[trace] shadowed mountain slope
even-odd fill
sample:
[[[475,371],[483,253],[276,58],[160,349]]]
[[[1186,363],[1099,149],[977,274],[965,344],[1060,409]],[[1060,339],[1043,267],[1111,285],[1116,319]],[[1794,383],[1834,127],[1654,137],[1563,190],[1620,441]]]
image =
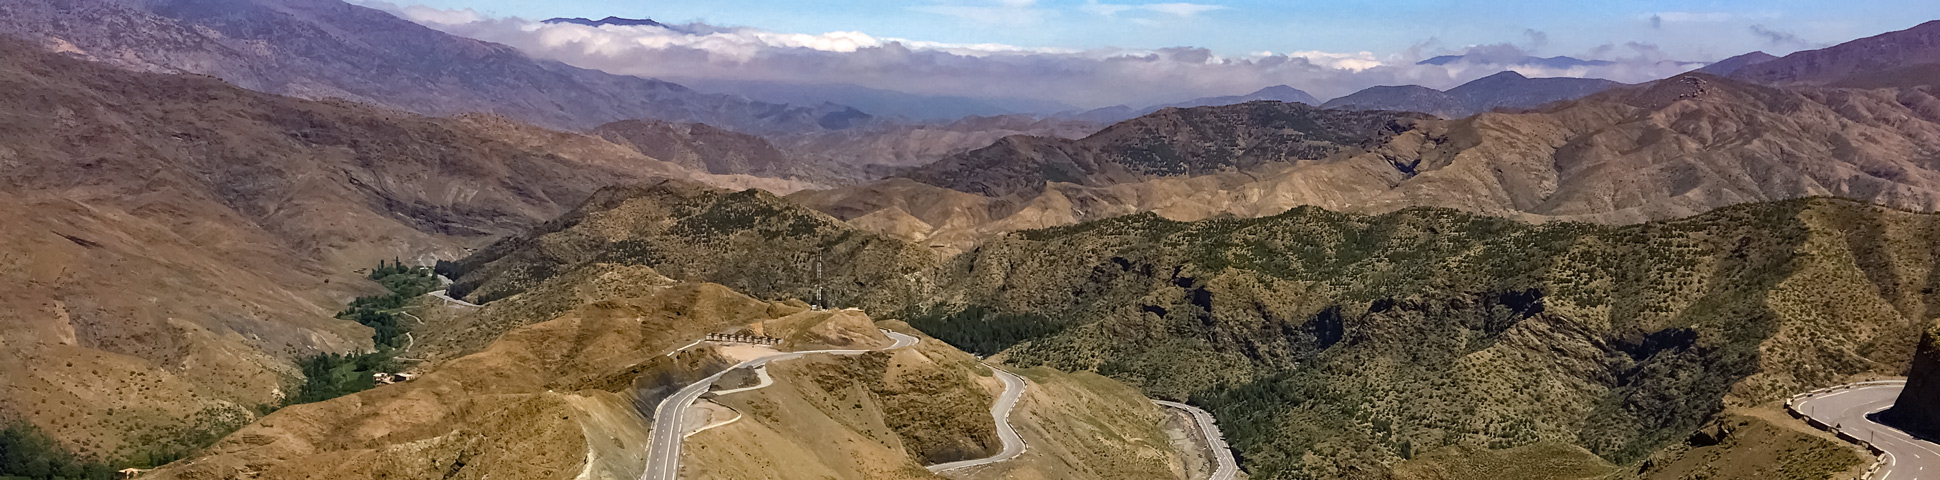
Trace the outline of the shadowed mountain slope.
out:
[[[797,194],[790,198],[861,226],[907,239],[966,251],[980,239],[1020,229],[1039,228],[1141,212],[1155,212],[1174,220],[1197,220],[1224,214],[1252,217],[1273,215],[1301,205],[1379,214],[1413,206],[1435,206],[1528,220],[1561,219],[1620,224],[1686,216],[1740,203],[1826,195],[1849,197],[1912,210],[1940,209],[1940,127],[1940,100],[1924,89],[1891,90],[1779,89],[1693,72],[1647,85],[1624,87],[1530,112],[1484,114],[1457,120],[1414,120],[1313,162],[1290,155],[1244,155],[1241,169],[1174,177],[1131,175],[1115,162],[1076,162],[1100,157],[1074,145],[1104,143],[1172,148],[1179,139],[1194,139],[1188,145],[1246,145],[1251,126],[1215,129],[1169,119],[1208,115],[1204,108],[1157,114],[1076,142],[1045,142],[1024,138],[933,165],[916,178],[930,184],[901,180]],[[1065,175],[1039,185],[1025,181],[1048,173]],[[1013,194],[997,198],[960,192]],[[1099,165],[1090,176],[1069,175]]]
[[[1255,102],[1237,105],[1167,110],[1117,124],[1081,140],[1017,136],[1008,137],[991,146],[942,160],[910,172],[906,176],[919,182],[993,197],[1040,192],[1049,181],[1095,186],[1135,182],[1146,178],[1201,175],[1252,168],[1271,162],[1320,159],[1393,130],[1417,116],[1387,112],[1353,112],[1324,110],[1306,105],[1277,102]]]
[[[1908,29],[1856,40],[1821,49],[1802,51],[1740,69],[1732,74],[1736,78],[1770,85],[1802,85],[1868,88],[1926,86],[1936,86],[1936,72],[1940,72],[1940,21],[1930,21]]]
[[[511,47],[449,35],[370,8],[332,0],[204,0],[182,1],[70,0],[43,1],[11,0],[0,3],[0,32],[33,39],[49,49],[136,70],[208,74],[251,90],[308,98],[342,98],[436,116],[473,112],[493,113],[552,128],[585,129],[613,121],[636,118],[705,123],[746,132],[801,132],[847,128],[868,116],[836,105],[812,108],[749,101],[736,96],[701,94],[674,83],[606,73],[528,57]]]
[[[1940,308],[1934,291],[1940,218],[1833,199],[1806,199],[1726,208],[1697,217],[1621,227],[1565,222],[1527,224],[1444,209],[1415,208],[1373,217],[1302,207],[1272,217],[1176,222],[1145,214],[1005,236],[951,261],[939,275],[935,305],[913,309],[911,324],[975,353],[997,355],[1011,363],[1096,371],[1140,387],[1153,397],[1189,399],[1214,413],[1254,478],[1378,478],[1408,455],[1454,445],[1495,448],[1561,443],[1577,445],[1619,465],[1636,465],[1653,451],[1682,440],[1727,405],[1765,404],[1860,374],[1891,374],[1905,367],[1921,330]]]
[[[382,259],[453,257],[488,238],[522,230],[559,214],[609,183],[663,176],[706,179],[726,185],[784,187],[777,181],[693,173],[596,138],[556,132],[484,116],[437,119],[347,102],[314,102],[247,91],[204,76],[139,73],[52,54],[20,41],[0,41],[0,199],[8,224],[0,236],[0,329],[0,415],[30,421],[81,452],[110,458],[191,447],[200,434],[253,416],[253,407],[280,402],[286,382],[298,376],[292,357],[368,348],[371,329],[330,316],[350,297],[377,289],[351,272]]]
[[[1406,111],[1427,113],[1447,118],[1459,118],[1497,109],[1521,109],[1532,108],[1553,102],[1581,98],[1622,84],[1608,80],[1579,78],[1529,78],[1512,71],[1506,71],[1472,81],[1444,92],[1414,85],[1374,87],[1329,101],[1323,106],[1336,109]]]

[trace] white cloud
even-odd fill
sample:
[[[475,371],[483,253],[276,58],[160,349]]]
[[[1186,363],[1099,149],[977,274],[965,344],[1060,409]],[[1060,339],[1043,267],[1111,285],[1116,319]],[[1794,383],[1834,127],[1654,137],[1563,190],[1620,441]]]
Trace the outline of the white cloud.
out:
[[[1101,49],[1087,50],[1031,48],[999,44],[958,44],[872,36],[863,32],[791,33],[693,23],[668,27],[547,24],[512,18],[485,18],[474,12],[372,4],[376,7],[453,34],[511,45],[533,56],[611,72],[694,83],[715,80],[756,81],[795,84],[848,84],[924,95],[1051,100],[1088,108],[1123,104],[1146,105],[1181,101],[1197,97],[1244,94],[1269,85],[1291,85],[1323,98],[1345,95],[1370,86],[1414,84],[1445,89],[1508,67],[1486,59],[1521,59],[1527,52],[1507,44],[1470,47],[1451,52],[1428,42],[1401,55],[1382,57],[1370,52],[1295,51],[1288,53],[1262,52],[1226,58],[1204,48],[1170,48],[1154,50]],[[1593,76],[1632,83],[1676,73],[1677,64],[1656,57],[1656,52],[1631,45],[1631,51],[1616,47],[1592,53],[1595,58],[1620,57],[1612,65],[1567,71],[1527,71],[1532,76]],[[1415,64],[1425,53],[1469,53],[1479,60],[1440,66]],[[1031,0],[1005,0],[980,4],[988,8],[1039,9]]]

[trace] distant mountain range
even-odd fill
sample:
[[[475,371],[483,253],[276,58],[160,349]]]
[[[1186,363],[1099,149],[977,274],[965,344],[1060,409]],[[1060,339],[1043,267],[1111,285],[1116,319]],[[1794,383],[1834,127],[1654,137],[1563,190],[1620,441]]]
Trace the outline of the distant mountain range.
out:
[[[1169,109],[1117,124],[1081,140],[1012,136],[988,147],[947,158],[909,173],[907,177],[919,182],[992,197],[1037,194],[1050,182],[1103,186],[1155,177],[1190,176],[1253,168],[1270,162],[1320,159],[1375,136],[1396,124],[1417,117],[1406,113],[1329,110],[1298,103],[1259,101],[1225,106]]]
[[[748,100],[737,96],[701,93],[671,82],[611,74],[530,57],[510,47],[446,34],[377,10],[333,0],[215,0],[192,2],[129,2],[113,0],[76,0],[57,2],[8,1],[0,18],[0,32],[29,38],[50,49],[135,70],[206,74],[252,90],[308,98],[343,98],[435,116],[487,111],[545,127],[579,130],[619,120],[641,118],[706,123],[751,133],[820,131],[845,128],[870,121],[868,115],[844,106],[805,107]],[[651,22],[609,18],[598,22]]]
[[[1578,67],[1605,66],[1614,64],[1614,62],[1603,60],[1585,60],[1567,56],[1543,57],[1526,56],[1509,61],[1464,55],[1444,55],[1417,62],[1418,65],[1435,65],[1439,66],[1465,62],[1495,65],[1526,66],[1534,66],[1559,69],[1565,69]]]
[[[1930,21],[1908,29],[1856,40],[1823,49],[1802,51],[1736,70],[1732,75],[1737,78],[1770,85],[1794,85],[1875,88],[1940,85],[1940,21]]]
[[[1780,58],[1761,51],[1754,52],[1731,57],[1698,69],[1696,71],[1715,75],[1728,76],[1748,67]]]
[[[943,95],[924,95],[845,84],[805,84],[763,81],[700,79],[682,80],[699,91],[743,96],[753,100],[793,105],[817,105],[831,103],[853,107],[877,116],[922,121],[949,121],[971,116],[992,116],[1016,114],[1050,114],[1076,108],[1060,102],[1020,98],[979,98]]]
[[[1500,108],[1518,109],[1531,108],[1553,102],[1580,98],[1623,84],[1609,80],[1582,78],[1529,78],[1513,71],[1505,71],[1464,84],[1446,92],[1416,85],[1374,87],[1326,102],[1323,106],[1327,108],[1362,110],[1388,110],[1421,112],[1448,118],[1459,118]]]
[[[1075,112],[1061,113],[1053,117],[1105,124],[1115,123],[1141,117],[1168,108],[1190,108],[1194,107],[1232,105],[1256,101],[1274,101],[1319,106],[1322,102],[1307,92],[1285,85],[1278,85],[1264,88],[1246,95],[1206,97],[1180,102],[1137,108],[1122,105]]]
[[[613,16],[609,16],[602,19],[596,20],[580,17],[569,18],[565,17],[557,17],[544,20],[541,23],[556,24],[563,23],[590,26],[643,26],[673,29],[674,27],[649,19],[631,19]]]

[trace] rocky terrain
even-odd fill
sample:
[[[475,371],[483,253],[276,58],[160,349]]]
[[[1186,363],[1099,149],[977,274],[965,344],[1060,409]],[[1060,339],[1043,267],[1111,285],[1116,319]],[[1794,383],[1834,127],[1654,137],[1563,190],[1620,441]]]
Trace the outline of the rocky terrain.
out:
[[[1940,434],[1940,405],[1936,405],[1936,401],[1940,401],[1940,325],[1930,325],[1920,333],[1919,344],[1907,372],[1907,383],[1893,407],[1880,415],[1895,427],[1929,436]]]
[[[1152,177],[1195,176],[1252,168],[1272,162],[1321,159],[1418,118],[1389,112],[1351,112],[1324,110],[1306,105],[1268,101],[1227,106],[1168,110],[1116,124],[1081,140],[1017,136],[1007,137],[990,146],[941,160],[909,172],[905,176],[919,182],[992,197],[1035,194],[1052,182],[1099,186],[1133,182]]]
[[[670,279],[643,265],[582,263],[481,308],[455,306],[426,297],[406,309],[422,322],[412,327],[417,340],[401,353],[421,360],[416,379],[318,403],[287,407],[257,421],[191,458],[147,475],[154,478],[638,478],[644,466],[647,423],[640,413],[679,386],[728,367],[753,347],[687,343],[710,332],[765,335],[783,339],[778,349],[863,348],[887,343],[877,326],[917,333],[896,321],[877,324],[859,311],[812,310],[799,300],[763,301],[718,285]],[[996,445],[988,405],[1000,387],[976,358],[927,337],[913,348],[851,357],[820,356],[769,363],[773,386],[704,400],[703,409],[720,409],[735,420],[715,420],[688,440],[684,474],[692,478],[936,478],[922,464],[982,456]],[[1040,447],[1030,462],[1006,467],[1018,478],[1148,478],[1168,476],[1181,464],[1179,449],[1159,433],[1162,415],[1136,391],[1105,378],[1039,369],[1030,373],[1051,395],[1022,403],[1012,421]]]
[[[0,1],[0,33],[29,38],[52,50],[135,70],[209,75],[251,90],[314,99],[337,98],[437,116],[479,112],[499,114],[530,124],[561,129],[584,129],[619,120],[646,118],[680,122],[699,122],[754,133],[837,130],[868,122],[869,115],[841,106],[804,107],[750,101],[737,96],[698,93],[675,83],[610,74],[532,58],[510,47],[449,35],[370,8],[332,0],[224,0],[200,2],[137,2],[116,0]]]
[[[714,284],[678,282],[644,267],[607,264],[552,279],[532,291],[479,309],[456,309],[433,302],[414,307],[428,322],[417,327],[431,354],[450,359],[425,364],[420,378],[320,403],[286,407],[241,430],[191,459],[149,474],[143,478],[549,478],[629,479],[641,476],[648,430],[640,405],[654,405],[657,393],[729,367],[744,346],[684,345],[707,333],[749,331],[786,338],[780,349],[868,347],[888,343],[866,314],[810,309],[800,302],[762,302]],[[996,381],[970,356],[932,339],[914,348],[852,357],[819,356],[770,364],[774,386],[707,400],[741,419],[693,433],[685,463],[688,478],[780,479],[845,478],[938,478],[921,467],[935,461],[982,456],[996,442],[989,407]],[[1154,432],[1158,422],[1156,410],[1129,388],[1108,382],[1056,383],[1068,393],[1133,402],[1060,409],[1027,406],[1018,423],[1035,428],[1099,425],[1108,439]],[[1124,459],[1123,453],[1087,443],[1063,461],[1099,472],[1129,471],[1123,463],[1087,463],[1094,458]],[[1166,466],[1178,463],[1176,450],[1162,440],[1137,451],[1148,472],[1170,473]],[[514,326],[481,348],[443,348],[470,343],[472,326],[483,320]],[[1086,423],[1085,417],[1123,417],[1108,424]],[[1087,471],[1063,478],[1118,478]],[[572,306],[558,309],[533,308],[545,304]],[[1064,374],[1045,372],[1052,383]]]
[[[880,312],[927,293],[921,274],[939,258],[922,247],[856,229],[831,217],[791,204],[762,190],[725,191],[689,182],[667,180],[601,190],[580,207],[523,235],[506,238],[456,262],[440,265],[440,270],[458,281],[449,290],[456,296],[488,302],[520,293],[547,279],[590,264],[617,263],[650,266],[674,278],[719,283],[762,298],[794,298],[829,306],[854,306]]]
[[[1837,384],[1854,375],[1898,372],[1914,353],[1913,336],[1931,315],[1935,217],[1837,200],[1813,199],[1737,206],[1686,219],[1619,227],[1567,222],[1525,224],[1442,209],[1409,209],[1377,217],[1335,213],[1308,207],[1265,218],[1175,222],[1147,214],[1011,235],[952,260],[937,277],[939,301],[909,314],[911,325],[977,353],[1000,354],[1009,363],[1095,371],[1135,385],[1154,397],[1189,399],[1213,411],[1257,478],[1377,478],[1409,454],[1455,445],[1507,448],[1551,442],[1573,444],[1617,465],[1633,465],[1686,437],[1726,407],[1770,404],[1809,388]]]
[[[826,183],[853,181],[862,174],[854,169],[836,168],[803,159],[797,155],[780,149],[762,137],[726,130],[700,123],[675,123],[653,120],[624,120],[599,126],[588,132],[614,143],[632,148],[647,156],[699,171],[725,175],[746,175],[769,178],[783,178]]]
[[[1696,70],[1696,71],[1720,76],[1729,76],[1750,66],[1780,58],[1761,51],[1757,51],[1728,58]]]
[[[920,169],[909,176],[929,186],[895,178],[876,184],[800,193],[790,198],[874,231],[959,250],[1003,232],[1148,212],[1187,221],[1227,214],[1249,217],[1272,215],[1302,204],[1375,214],[1415,206],[1437,206],[1527,220],[1558,219],[1624,224],[1692,215],[1733,204],[1830,194],[1916,210],[1935,209],[1938,172],[1929,163],[1940,140],[1940,102],[1927,90],[1779,89],[1695,72],[1647,85],[1624,87],[1530,112],[1485,114],[1458,120],[1408,119],[1378,127],[1371,111],[1362,126],[1358,140],[1345,133],[1328,150],[1310,136],[1252,136],[1254,122],[1222,123],[1240,111],[1301,110],[1302,106],[1272,103],[1169,111],[1130,122],[1073,143],[1021,137]],[[1198,176],[1139,174],[1132,159],[1158,160],[1149,172],[1190,171]],[[1217,145],[1251,146],[1256,141],[1269,148],[1228,149]],[[1329,154],[1307,161],[1292,151]],[[1180,151],[1171,158],[1143,152]]]
[[[690,478],[936,478],[923,465],[985,456],[998,448],[988,411],[1001,367],[1031,381],[1013,419],[1031,448],[1015,460],[949,474],[953,479],[1175,478],[1207,470],[1149,397],[1187,401],[1214,412],[1253,478],[1441,479],[1468,478],[1819,478],[1863,472],[1866,454],[1773,412],[1786,396],[1812,388],[1908,372],[1904,407],[1887,413],[1918,429],[1940,423],[1920,410],[1936,392],[1935,288],[1940,202],[1940,22],[1780,58],[1755,53],[1640,86],[1501,73],[1449,90],[1382,86],[1327,104],[1288,86],[1149,109],[1112,108],[1063,117],[1003,116],[920,122],[880,118],[845,106],[766,103],[532,59],[508,47],[458,38],[337,0],[1,2],[0,45],[0,284],[0,441],[29,426],[56,448],[119,465],[167,464],[153,478],[639,478],[648,434],[642,406],[766,348],[688,343],[709,333],[773,335],[782,350],[877,346],[886,327],[924,339],[907,350],[774,363],[772,387],[710,398],[686,459]],[[320,374],[305,361],[317,354],[381,355],[415,379],[313,403],[288,402]],[[365,323],[345,302],[381,290],[361,268],[436,263],[457,302],[419,296],[435,279],[383,311],[414,324]],[[741,371],[719,387],[745,386],[756,374]]]
[[[945,122],[886,122],[848,130],[791,135],[772,135],[773,141],[786,150],[807,158],[812,163],[857,170],[872,179],[896,172],[900,169],[925,165],[948,157],[988,146],[1005,137],[1020,135],[1050,138],[1078,139],[1095,133],[1105,125],[1089,121],[1018,115],[972,116]]]
[[[955,346],[1011,364],[1096,372],[1130,384],[1153,397],[1191,400],[1215,412],[1255,478],[1427,478],[1531,458],[1502,448],[1528,448],[1550,458],[1582,465],[1587,479],[1625,472],[1692,472],[1716,461],[1771,461],[1760,451],[1798,447],[1818,452],[1775,464],[1773,472],[1835,472],[1851,466],[1850,447],[1794,430],[1752,428],[1724,443],[1685,442],[1724,411],[1772,404],[1794,393],[1860,375],[1896,372],[1914,353],[1908,336],[1929,312],[1935,217],[1828,198],[1729,207],[1702,216],[1621,227],[1569,222],[1530,224],[1442,209],[1412,208],[1376,217],[1303,208],[1264,218],[1177,222],[1146,214],[1003,236],[943,263],[920,255],[837,254],[854,273],[831,273],[831,286],[900,293],[886,297],[851,296],[831,304],[866,304],[876,311],[899,308],[913,326]],[[606,261],[687,273],[682,278],[764,285],[744,274],[704,267],[801,256],[833,240],[865,235],[833,220],[763,196],[681,188],[671,184],[595,202],[535,235],[479,254],[483,265],[459,278],[488,292],[524,271],[577,271]],[[807,244],[775,244],[748,262],[682,252],[794,228],[815,219]],[[769,219],[728,224],[711,236],[677,235],[678,226],[726,209]],[[600,256],[618,249],[621,232],[637,232],[653,256]],[[814,295],[807,285],[766,289],[774,299]],[[1403,469],[1414,454],[1438,460]]]
[[[43,51],[9,39],[0,43],[0,122],[0,207],[12,220],[0,239],[0,279],[11,293],[0,302],[1,409],[77,446],[81,453],[110,458],[176,449],[253,417],[259,407],[278,403],[295,371],[290,359],[319,352],[341,352],[369,346],[370,329],[331,317],[350,297],[374,290],[353,271],[385,259],[457,258],[468,248],[553,218],[609,183],[663,176],[700,179],[723,185],[790,190],[788,181],[696,173],[593,137],[549,131],[485,115],[437,119],[347,102],[314,102],[252,92],[203,76],[135,73]]]
[[[1512,71],[1505,71],[1463,84],[1445,92],[1415,85],[1374,87],[1326,102],[1323,107],[1333,109],[1406,111],[1426,113],[1446,118],[1459,118],[1500,109],[1528,109],[1554,102],[1582,98],[1623,84],[1606,80],[1582,78],[1529,78]]]
[[[1759,83],[1786,86],[1831,86],[1865,88],[1936,86],[1934,72],[1940,72],[1940,21],[1930,21],[1908,29],[1856,40],[1821,49],[1801,51],[1739,69],[1732,73],[1732,77]]]

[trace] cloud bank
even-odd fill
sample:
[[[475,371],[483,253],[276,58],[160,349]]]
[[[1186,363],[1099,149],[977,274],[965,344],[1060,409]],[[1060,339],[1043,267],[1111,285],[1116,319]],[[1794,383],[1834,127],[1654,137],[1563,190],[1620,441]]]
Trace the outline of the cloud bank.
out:
[[[1121,105],[1143,106],[1210,96],[1242,94],[1267,86],[1290,85],[1324,99],[1346,95],[1370,86],[1415,84],[1444,89],[1507,69],[1531,76],[1597,77],[1631,83],[1663,78],[1695,67],[1669,61],[1647,44],[1611,45],[1592,53],[1610,64],[1562,69],[1516,64],[1548,40],[1540,31],[1525,32],[1529,48],[1508,44],[1443,48],[1431,40],[1404,52],[1383,56],[1368,52],[1258,52],[1236,57],[1222,56],[1203,48],[1184,47],[1150,50],[1029,48],[997,44],[959,44],[876,37],[863,32],[789,33],[695,23],[670,27],[552,24],[516,18],[491,18],[472,11],[366,3],[423,25],[457,35],[510,45],[533,56],[604,71],[692,83],[721,80],[808,84],[849,84],[921,95],[1049,100],[1087,108]],[[1221,7],[1186,3],[1119,4],[1094,2],[1084,5],[1093,14],[1190,17]],[[1025,11],[1034,8],[1032,0],[1006,0],[977,8]],[[1460,61],[1441,65],[1418,65],[1418,61],[1438,54],[1472,54]],[[968,16],[995,12],[954,12]]]

